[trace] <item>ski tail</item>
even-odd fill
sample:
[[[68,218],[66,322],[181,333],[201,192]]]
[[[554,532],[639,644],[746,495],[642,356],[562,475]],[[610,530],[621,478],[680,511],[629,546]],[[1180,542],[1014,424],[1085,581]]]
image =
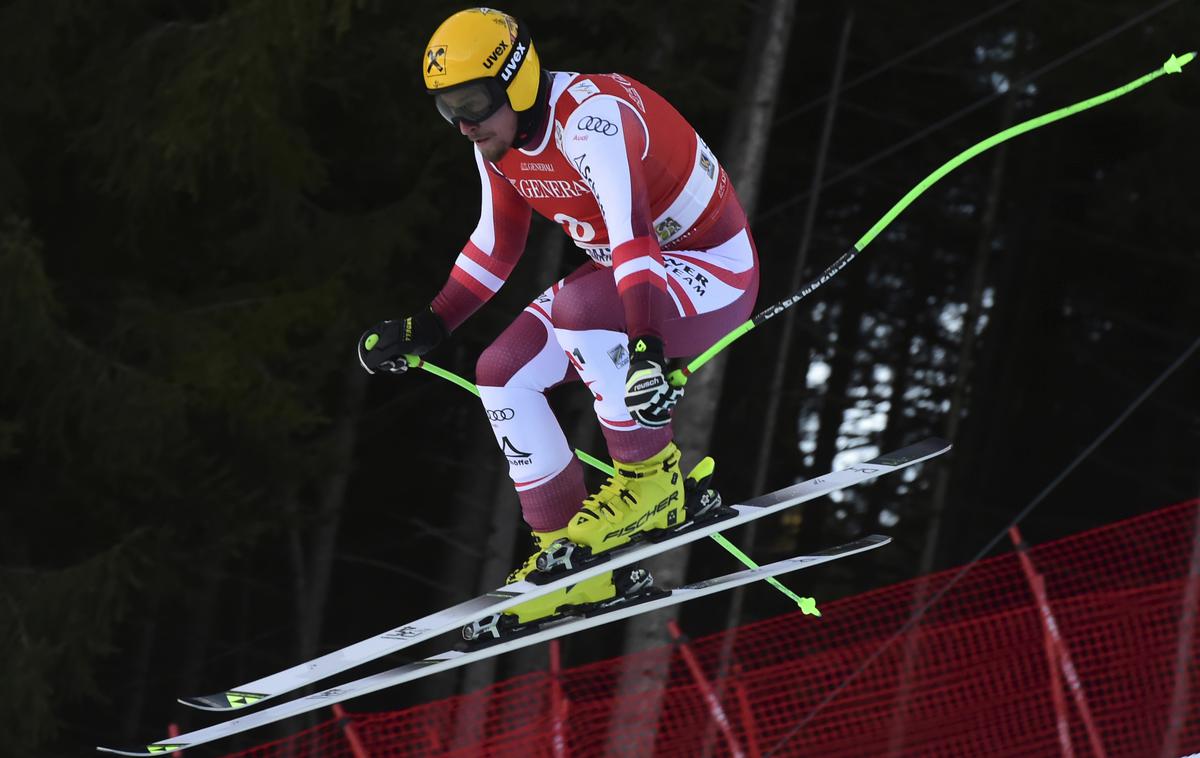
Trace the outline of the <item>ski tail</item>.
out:
[[[191,707],[204,710],[225,711],[251,706],[262,700],[269,698],[270,694],[231,691],[208,695],[179,698],[178,702]]]

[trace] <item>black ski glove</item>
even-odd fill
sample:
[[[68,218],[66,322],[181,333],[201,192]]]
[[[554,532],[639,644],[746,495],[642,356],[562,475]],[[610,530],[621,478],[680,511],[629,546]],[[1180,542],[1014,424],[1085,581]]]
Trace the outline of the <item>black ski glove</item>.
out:
[[[358,343],[358,356],[361,364],[367,372],[373,374],[380,371],[396,374],[404,373],[408,366],[405,355],[423,355],[442,341],[449,334],[440,318],[428,308],[413,316],[398,320],[386,320],[378,323],[362,334]]]
[[[631,339],[630,346],[631,357],[625,389],[625,401],[631,415],[642,427],[662,427],[670,423],[672,410],[684,394],[683,388],[671,386],[665,372],[667,364],[663,351],[662,341],[652,335]]]

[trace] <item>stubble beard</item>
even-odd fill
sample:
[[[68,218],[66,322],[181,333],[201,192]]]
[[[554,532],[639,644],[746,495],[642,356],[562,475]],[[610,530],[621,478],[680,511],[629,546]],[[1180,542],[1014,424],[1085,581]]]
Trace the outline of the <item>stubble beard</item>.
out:
[[[506,155],[511,146],[501,144],[499,147],[489,146],[485,147],[481,146],[480,150],[484,158],[490,162],[495,163],[499,161]]]

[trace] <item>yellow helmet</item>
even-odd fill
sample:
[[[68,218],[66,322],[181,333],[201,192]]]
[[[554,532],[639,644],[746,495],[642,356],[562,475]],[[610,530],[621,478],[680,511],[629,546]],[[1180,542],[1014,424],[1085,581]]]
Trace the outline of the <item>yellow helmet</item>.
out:
[[[453,14],[439,26],[428,43],[423,62],[423,78],[427,91],[434,95],[439,111],[449,121],[456,123],[461,120],[477,123],[492,115],[507,101],[517,113],[530,110],[537,101],[541,76],[539,59],[526,28],[514,18],[502,12],[486,8],[473,8]]]

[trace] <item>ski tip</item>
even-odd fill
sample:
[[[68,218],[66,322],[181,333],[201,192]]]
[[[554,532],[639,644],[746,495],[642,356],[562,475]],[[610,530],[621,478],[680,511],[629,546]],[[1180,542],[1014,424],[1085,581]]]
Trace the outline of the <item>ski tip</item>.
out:
[[[846,544],[812,553],[816,556],[835,556],[839,557],[863,552],[881,547],[892,542],[892,538],[884,535],[871,534]]]
[[[893,541],[892,537],[878,534],[868,534],[843,547],[847,548],[855,552],[864,552],[888,545]]]
[[[183,750],[189,746],[185,743],[176,743],[163,741],[142,747],[134,748],[110,748],[97,746],[96,751],[103,753],[130,756],[154,756],[165,755]]]
[[[932,437],[892,452],[885,454],[866,462],[871,465],[896,466],[902,466],[946,452],[952,447],[951,443],[943,438]]]
[[[247,707],[255,704],[268,697],[268,695],[257,693],[230,691],[209,695],[179,698],[178,702],[193,708],[212,711],[228,711]]]

